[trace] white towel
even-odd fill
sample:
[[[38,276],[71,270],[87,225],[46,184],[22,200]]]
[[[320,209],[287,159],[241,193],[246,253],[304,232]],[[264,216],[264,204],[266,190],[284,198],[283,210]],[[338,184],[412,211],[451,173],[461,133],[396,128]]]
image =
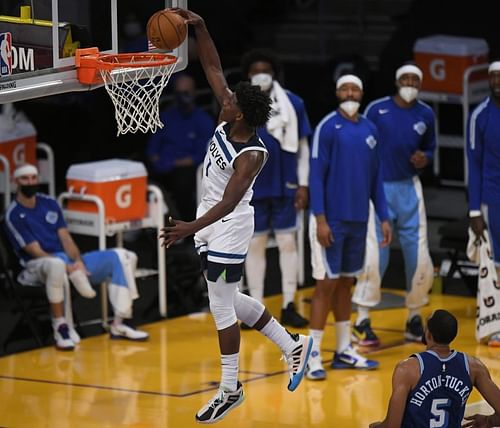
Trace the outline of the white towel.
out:
[[[484,232],[484,238],[477,238],[470,227],[469,230],[469,239],[467,247],[467,254],[471,261],[476,262],[479,266],[476,323],[476,338],[478,342],[487,341],[491,335],[500,332],[500,313],[498,309],[500,301],[500,290],[495,265],[492,256],[490,242],[487,229]]]
[[[299,141],[297,117],[295,110],[285,91],[277,81],[273,81],[273,86],[270,95],[272,102],[272,108],[271,117],[267,123],[267,131],[276,139],[280,142],[282,150],[292,153],[297,153],[299,148]]]

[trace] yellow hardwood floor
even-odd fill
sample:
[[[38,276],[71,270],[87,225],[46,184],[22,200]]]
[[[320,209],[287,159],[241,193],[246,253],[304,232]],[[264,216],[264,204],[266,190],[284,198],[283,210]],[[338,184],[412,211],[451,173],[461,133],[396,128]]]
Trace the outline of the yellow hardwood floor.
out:
[[[84,339],[74,352],[59,352],[50,347],[0,358],[0,427],[172,427],[179,428],[195,426],[194,415],[215,392],[220,375],[218,346],[214,326],[210,314],[194,314],[143,326],[151,335],[150,342],[138,343],[111,340],[105,335]],[[372,325],[382,340],[382,348],[369,353],[371,358],[379,360],[382,368],[373,372],[353,371],[327,371],[328,377],[323,383],[305,380],[293,394],[287,390],[288,376],[278,348],[255,331],[243,331],[240,362],[241,376],[246,398],[242,405],[216,425],[220,427],[367,427],[370,422],[383,418],[391,389],[391,375],[396,362],[412,353],[423,350],[423,345],[404,343],[403,332],[406,315],[406,309],[391,309],[372,312]],[[424,309],[425,317],[437,308],[446,308],[459,318],[459,336],[453,347],[479,357],[489,368],[496,383],[500,385],[500,350],[478,345],[474,338],[475,298],[431,295],[431,304]],[[333,354],[335,332],[330,318],[323,342],[323,357],[327,368]],[[278,316],[281,295],[265,300],[270,310]],[[312,289],[305,289],[299,295],[301,312],[308,314],[309,306],[301,300],[311,295]],[[468,403],[480,402],[481,398],[475,391]]]

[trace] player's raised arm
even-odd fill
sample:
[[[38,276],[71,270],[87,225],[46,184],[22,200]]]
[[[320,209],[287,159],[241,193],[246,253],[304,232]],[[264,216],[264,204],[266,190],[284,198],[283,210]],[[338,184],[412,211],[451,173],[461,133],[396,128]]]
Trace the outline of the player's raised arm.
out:
[[[232,93],[229,88],[223,72],[218,52],[202,17],[191,11],[179,8],[175,8],[171,10],[186,19],[186,23],[194,25],[199,57],[209,83],[219,103],[223,104],[224,99],[232,95]]]

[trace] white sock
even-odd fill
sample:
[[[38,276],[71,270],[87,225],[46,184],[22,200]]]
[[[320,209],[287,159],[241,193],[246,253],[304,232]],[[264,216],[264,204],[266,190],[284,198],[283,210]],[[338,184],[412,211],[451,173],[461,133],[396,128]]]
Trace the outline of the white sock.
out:
[[[59,317],[57,318],[52,318],[52,325],[54,330],[57,330],[60,325],[63,324],[67,324],[67,322],[65,318],[63,317]]]
[[[273,317],[272,317],[270,321],[259,331],[277,345],[279,346],[283,353],[288,354],[292,352],[295,348],[297,346],[297,342],[294,341],[291,336],[283,326]]]
[[[408,320],[410,320],[415,316],[420,315],[420,308],[416,308],[414,309],[409,308],[409,311]]]
[[[316,351],[320,353],[322,338],[324,333],[324,330],[309,329],[309,334],[313,339],[312,351]]]
[[[345,321],[335,322],[336,332],[336,351],[339,353],[344,352],[349,346],[351,342],[350,320]]]
[[[249,294],[261,303],[263,299],[266,264],[266,247],[268,238],[267,233],[263,235],[258,235],[253,237],[250,243],[245,264],[245,272]]]
[[[279,261],[282,279],[283,309],[286,309],[289,303],[294,302],[294,299],[297,288],[298,278],[298,257],[296,243],[296,232],[289,232],[287,233],[277,233],[275,237],[279,250]]]
[[[226,391],[236,391],[237,387],[238,376],[239,366],[239,353],[234,353],[236,354],[221,355],[221,361],[222,375],[221,380],[220,387]]]
[[[355,324],[356,325],[360,325],[362,321],[366,320],[364,319],[369,319],[369,312],[370,308],[365,306],[359,305],[357,307],[357,318]]]
[[[124,319],[120,317],[116,316],[115,315],[113,322],[114,325],[117,326],[123,323]]]

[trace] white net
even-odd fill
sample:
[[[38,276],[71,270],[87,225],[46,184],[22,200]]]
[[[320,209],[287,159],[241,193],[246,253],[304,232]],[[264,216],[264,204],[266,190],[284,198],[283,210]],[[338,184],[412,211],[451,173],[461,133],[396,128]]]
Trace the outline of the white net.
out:
[[[154,132],[164,127],[159,115],[159,100],[162,92],[174,70],[176,63],[161,65],[142,65],[145,58],[141,58],[141,67],[120,67],[111,70],[99,69],[108,93],[115,107],[115,116],[117,124],[117,135],[129,133],[135,133],[139,131],[145,133],[149,131]]]

